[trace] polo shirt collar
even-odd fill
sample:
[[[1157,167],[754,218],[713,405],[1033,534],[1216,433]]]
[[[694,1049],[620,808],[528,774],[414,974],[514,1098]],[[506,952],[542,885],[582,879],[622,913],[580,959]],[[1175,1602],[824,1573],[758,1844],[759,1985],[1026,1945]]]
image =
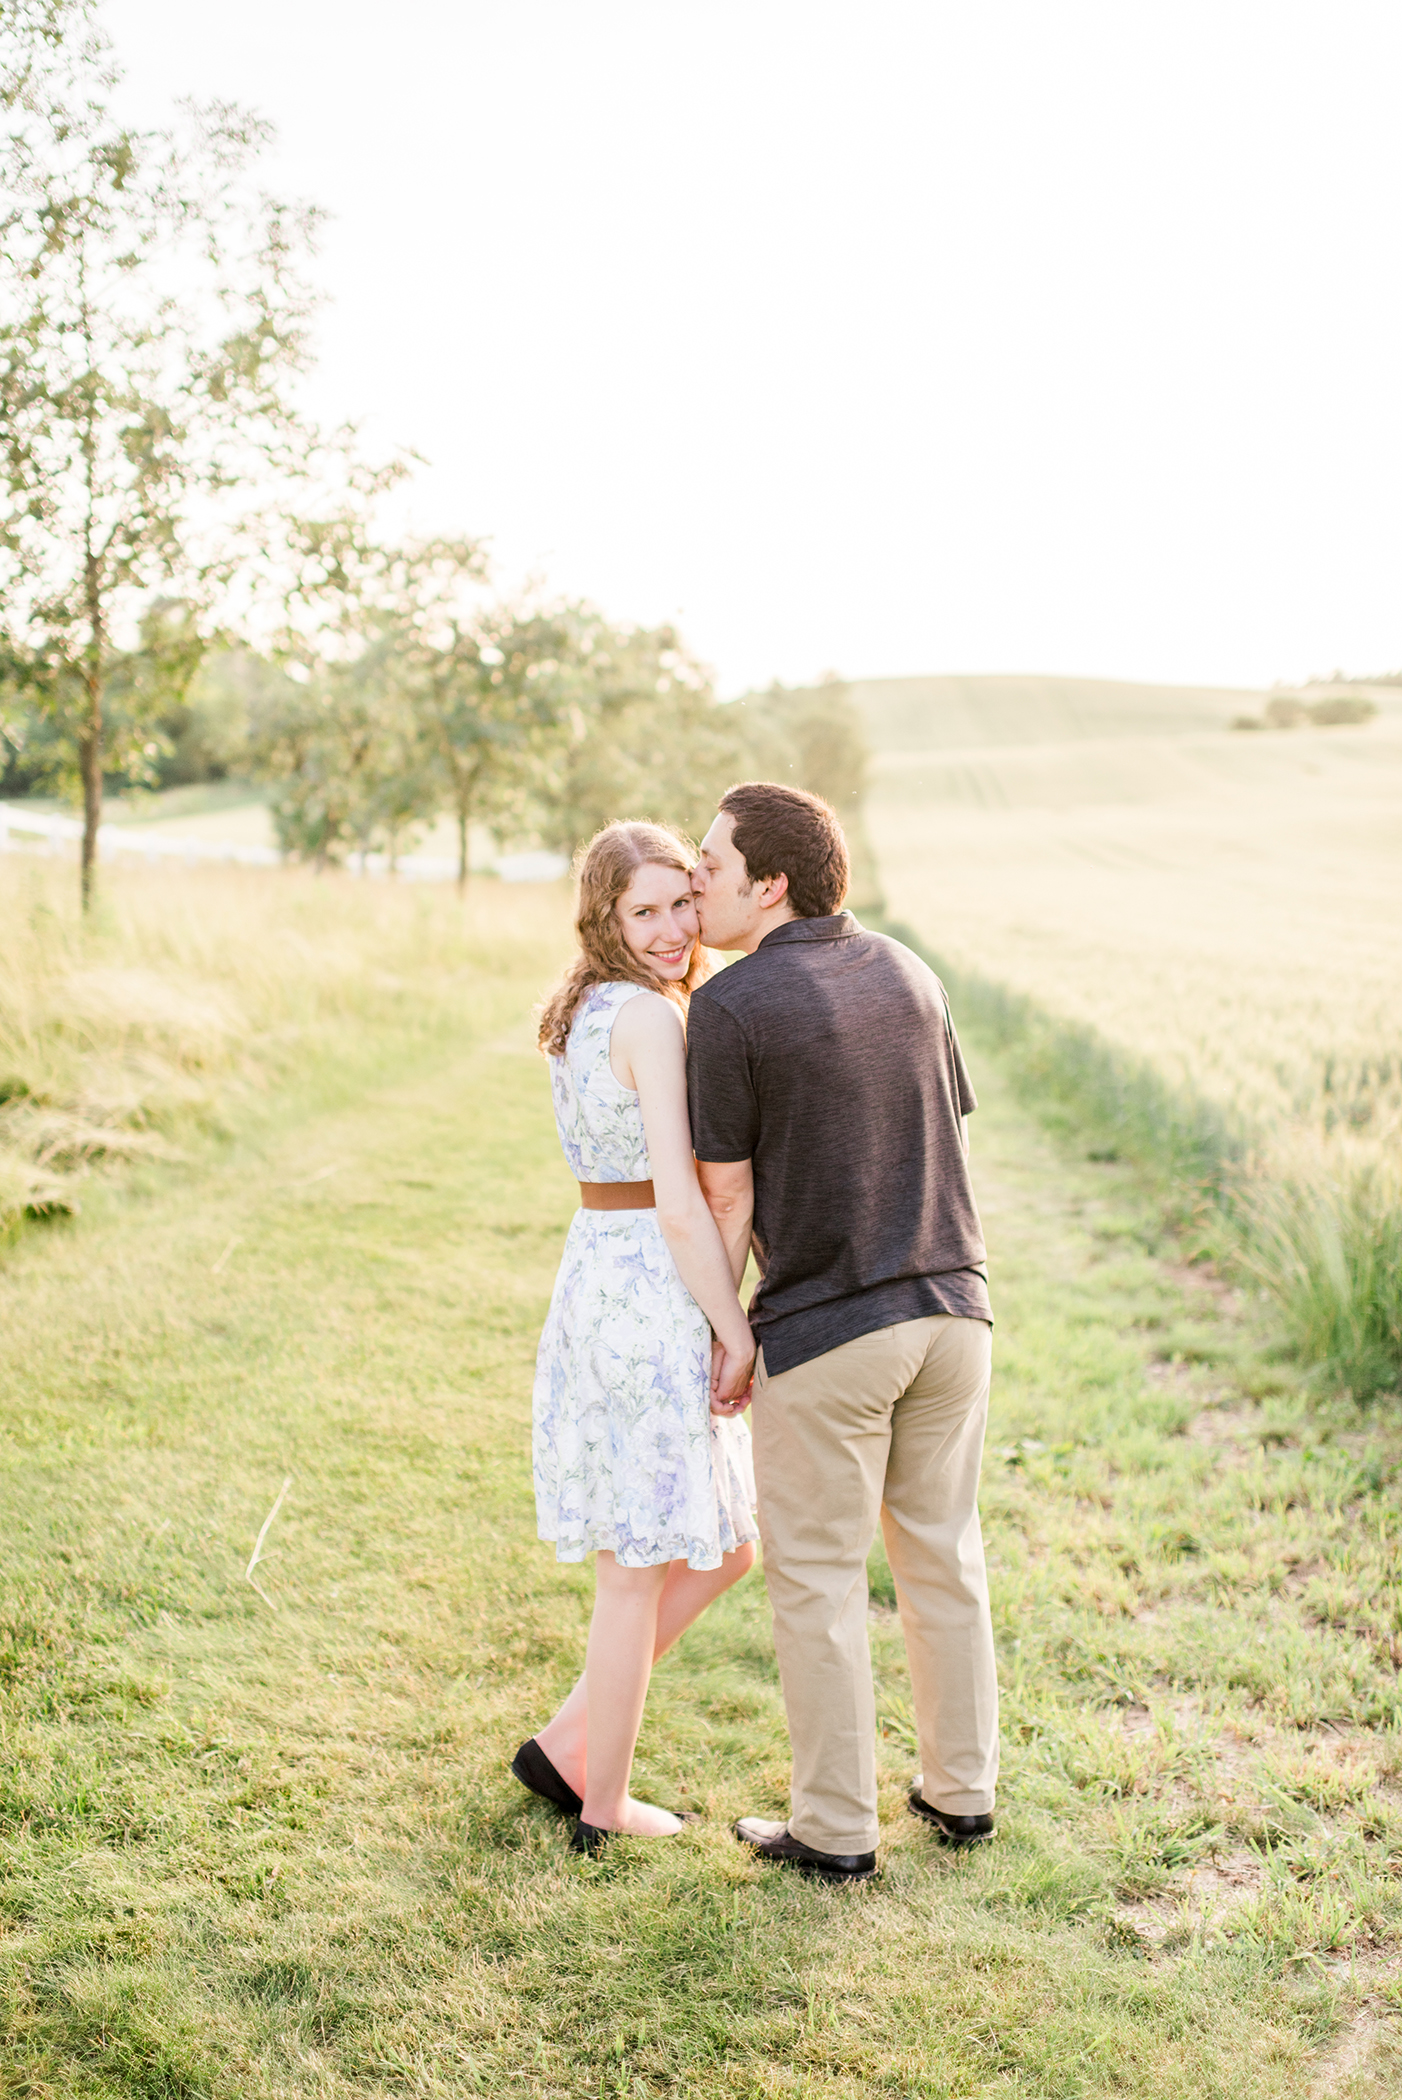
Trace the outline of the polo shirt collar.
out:
[[[759,954],[765,947],[793,941],[830,941],[853,936],[864,931],[851,911],[843,910],[835,914],[811,918],[797,918],[783,923],[764,937],[754,953]]]

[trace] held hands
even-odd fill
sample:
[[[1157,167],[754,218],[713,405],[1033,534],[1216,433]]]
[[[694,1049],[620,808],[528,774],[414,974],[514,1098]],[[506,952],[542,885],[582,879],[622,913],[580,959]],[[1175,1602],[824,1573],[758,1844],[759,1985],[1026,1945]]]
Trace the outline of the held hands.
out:
[[[752,1337],[747,1332],[744,1349],[729,1351],[718,1336],[713,1335],[710,1392],[710,1412],[723,1417],[735,1417],[749,1406],[756,1352]]]

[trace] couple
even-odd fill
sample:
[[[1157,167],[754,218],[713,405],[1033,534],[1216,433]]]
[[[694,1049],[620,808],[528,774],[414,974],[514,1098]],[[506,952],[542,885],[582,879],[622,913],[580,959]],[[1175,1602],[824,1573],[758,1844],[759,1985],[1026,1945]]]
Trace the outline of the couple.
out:
[[[866,1556],[881,1521],[905,1634],[923,1762],[908,1801],[946,1843],[969,1844],[990,1836],[998,1745],[994,1657],[976,1496],[990,1374],[991,1313],[963,1119],[976,1105],[940,982],[914,954],[843,911],[850,861],[835,813],[814,795],[762,781],[731,788],[696,857],[676,835],[652,823],[612,823],[582,858],[576,924],[580,951],[541,1013],[560,1140],[581,1190],[540,1346],[534,1396],[534,1472],[540,1533],[566,1562],[596,1553],[596,1596],[583,1673],[561,1709],[512,1762],[517,1779],[577,1818],[573,1849],[597,1855],[611,1833],[669,1837],[684,1820],[628,1793],[651,1665],[714,1599],[749,1572],[760,1535],[794,1761],[788,1821],[742,1818],[735,1835],[761,1857],[837,1882],[871,1877],[878,1834],[874,1703],[867,1634]],[[736,1294],[752,1247],[762,1276],[747,1314]],[[739,961],[710,977],[706,948],[741,952]]]

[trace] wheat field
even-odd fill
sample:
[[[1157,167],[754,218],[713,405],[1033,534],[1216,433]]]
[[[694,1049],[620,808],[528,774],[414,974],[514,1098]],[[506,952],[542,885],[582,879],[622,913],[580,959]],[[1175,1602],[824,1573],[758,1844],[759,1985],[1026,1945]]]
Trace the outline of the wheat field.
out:
[[[1286,1337],[1322,1385],[1367,1400],[1402,1383],[1402,713],[1395,690],[1381,689],[1377,717],[1361,724],[1250,733],[1201,723],[1231,696],[1156,696],[1151,690],[1100,688],[1082,705],[1058,688],[1038,713],[1036,681],[940,681],[862,700],[877,748],[867,815],[888,905],[975,999],[1020,994],[1039,1042],[1028,1076],[1044,1097],[1053,1065],[1073,1092],[1097,1094],[1111,1141],[1164,1166],[1181,1213],[1203,1217],[1206,1196],[1194,1193],[1205,1131],[1214,1196],[1204,1246],[1277,1302]]]
[[[869,813],[889,908],[944,957],[1030,995],[1054,1015],[1092,1026],[1261,1132],[1391,1132],[1398,1108],[1402,1007],[1402,717],[1385,716],[1362,726],[1259,735],[1228,731],[877,753]]]

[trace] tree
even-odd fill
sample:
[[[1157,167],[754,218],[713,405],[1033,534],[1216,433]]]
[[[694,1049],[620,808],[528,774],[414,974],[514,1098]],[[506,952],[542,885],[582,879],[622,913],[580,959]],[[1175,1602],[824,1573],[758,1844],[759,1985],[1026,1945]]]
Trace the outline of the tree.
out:
[[[567,853],[608,822],[621,817],[643,817],[673,824],[699,838],[709,822],[720,792],[746,770],[740,720],[732,710],[716,703],[708,675],[671,628],[633,629],[616,627],[593,607],[578,605],[568,608],[566,719],[569,733],[554,752],[537,796],[548,841]]]
[[[0,634],[11,680],[48,717],[82,787],[82,894],[90,903],[105,770],[126,767],[150,728],[145,702],[169,704],[173,679],[194,669],[193,626],[257,535],[248,531],[254,491],[304,466],[310,439],[291,402],[291,382],[305,365],[312,298],[300,273],[317,215],[259,193],[250,174],[270,128],[232,105],[186,106],[176,128],[139,133],[119,124],[110,103],[117,76],[87,0],[8,0],[0,14],[0,100],[8,123],[0,160]],[[190,614],[163,674],[128,688],[126,709],[114,716],[108,704],[123,637],[159,597],[178,597]]]
[[[447,810],[457,826],[459,890],[468,880],[470,825],[520,815],[564,733],[578,667],[580,623],[570,608],[486,599],[486,566],[479,542],[439,538],[386,546],[376,541],[363,508],[347,507],[327,519],[302,523],[295,533],[297,579],[288,596],[288,625],[281,647],[289,661],[303,651],[309,678],[314,660],[327,698],[339,689],[347,719],[365,720],[375,694],[383,723],[394,717],[393,762],[380,791],[386,812]],[[325,679],[328,657],[354,676]],[[307,741],[299,764],[309,772],[317,746]],[[363,775],[370,765],[369,745],[356,764]]]
[[[467,884],[470,823],[519,813],[560,737],[568,706],[568,662],[572,639],[569,619],[559,611],[498,604],[463,619],[450,619],[442,637],[423,639],[414,658],[416,706],[426,744],[432,752],[442,792],[458,831],[458,891]]]
[[[293,666],[300,673],[262,687],[250,709],[251,746],[257,769],[274,782],[271,812],[281,849],[325,869],[355,852],[363,859],[383,843],[393,867],[406,829],[434,814],[440,794],[406,683],[406,663],[390,637],[382,637],[355,656]]]
[[[365,501],[349,500],[320,517],[283,520],[283,623],[273,648],[283,678],[251,700],[249,718],[255,768],[276,783],[271,810],[283,849],[325,866],[354,849],[363,857],[382,840],[394,865],[404,831],[442,808],[446,790],[421,705],[424,685],[465,587],[481,579],[483,563],[476,543],[435,541],[395,548],[377,540]]]
[[[740,778],[763,778],[790,783],[825,797],[842,818],[852,856],[852,901],[857,908],[881,908],[880,889],[862,812],[870,750],[848,686],[833,674],[816,687],[791,690],[778,686],[734,703],[717,703],[706,674],[672,631],[615,629],[589,608],[574,608],[570,741],[556,755],[540,799],[546,835],[566,852],[614,817],[647,816],[673,824],[697,839],[705,833],[724,788]]]
[[[188,606],[176,599],[152,598],[140,616],[134,647],[107,652],[103,715],[107,774],[119,773],[132,787],[157,786],[173,747],[169,724],[182,712],[192,677],[206,646]],[[14,710],[7,735],[0,719],[0,785],[11,772],[24,790],[48,789],[71,799],[81,799],[82,780],[75,740],[65,733],[63,665],[38,666],[32,653],[0,682],[9,686]],[[81,705],[81,689],[74,683],[67,692],[74,705]]]
[[[175,786],[247,774],[250,766],[250,720],[253,709],[271,692],[283,684],[285,675],[254,648],[227,636],[215,636],[202,650],[200,663],[190,683],[162,716],[159,724],[166,746],[158,762],[160,785]]]

